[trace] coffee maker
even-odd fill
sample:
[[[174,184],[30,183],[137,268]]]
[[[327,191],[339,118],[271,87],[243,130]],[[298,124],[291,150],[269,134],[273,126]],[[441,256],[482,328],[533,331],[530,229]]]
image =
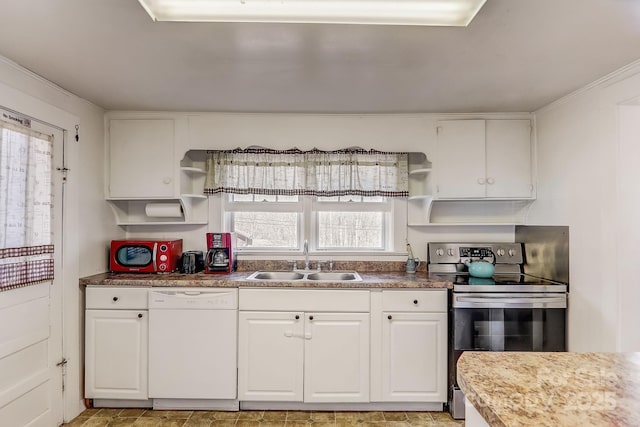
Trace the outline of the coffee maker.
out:
[[[227,274],[236,270],[236,261],[233,249],[235,245],[235,233],[206,233],[207,247],[207,254],[205,262],[205,273],[222,274]]]

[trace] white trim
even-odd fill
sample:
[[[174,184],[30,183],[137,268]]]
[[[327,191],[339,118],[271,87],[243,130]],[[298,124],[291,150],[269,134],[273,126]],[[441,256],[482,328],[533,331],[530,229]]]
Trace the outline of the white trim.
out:
[[[545,113],[561,106],[575,99],[585,95],[598,88],[605,88],[628,78],[632,76],[640,73],[640,59],[639,59],[608,74],[562,97],[540,108],[533,113],[538,114]]]
[[[0,61],[37,82],[37,84],[41,84],[53,89],[60,94],[67,97],[94,107],[102,108],[95,104],[70,92],[58,85],[48,80],[4,56],[0,55]]]

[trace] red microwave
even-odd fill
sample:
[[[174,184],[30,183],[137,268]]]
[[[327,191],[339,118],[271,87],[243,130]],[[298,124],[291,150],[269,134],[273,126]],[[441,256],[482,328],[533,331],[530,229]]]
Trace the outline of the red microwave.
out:
[[[111,241],[110,254],[110,271],[115,272],[158,273],[166,273],[175,271],[179,269],[179,263],[182,252],[182,239],[175,240],[115,240]]]

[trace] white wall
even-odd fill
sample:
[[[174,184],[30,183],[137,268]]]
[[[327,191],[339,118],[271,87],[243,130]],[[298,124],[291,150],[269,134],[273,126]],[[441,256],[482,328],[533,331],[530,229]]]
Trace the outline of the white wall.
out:
[[[618,315],[621,287],[630,286],[637,278],[619,275],[617,255],[633,253],[633,248],[622,246],[622,241],[618,239],[618,229],[624,234],[626,225],[620,211],[626,207],[618,201],[618,193],[621,188],[627,191],[629,187],[619,187],[620,179],[635,181],[636,193],[640,179],[640,169],[625,162],[626,169],[621,173],[619,157],[618,116],[618,105],[640,94],[640,64],[633,64],[576,93],[536,112],[538,188],[538,197],[529,214],[528,222],[534,224],[570,225],[570,254],[569,349],[573,351],[615,351],[621,348],[618,336],[620,324]],[[622,199],[634,198],[635,194],[621,194]],[[636,317],[636,325],[640,322],[640,318]]]
[[[448,115],[440,114],[336,114],[195,113],[141,112],[109,111],[107,118],[173,117],[187,123],[188,135],[178,141],[177,157],[182,158],[187,150],[228,149],[257,145],[275,149],[285,149],[295,147],[302,149],[318,148],[328,150],[357,146],[364,148],[393,151],[424,152],[430,162],[434,155],[436,139],[436,121],[444,119],[528,119],[532,116],[527,113],[463,114]],[[415,255],[422,260],[426,259],[426,243],[432,241],[514,241],[514,226],[436,226],[432,227],[413,227],[408,230],[408,240],[411,244]],[[198,227],[192,226],[162,227],[137,226],[127,229],[127,237],[180,238],[184,240],[185,250],[205,250],[204,232],[221,230],[210,222],[209,226]],[[368,259],[351,256],[346,259]],[[398,261],[405,256],[397,256]]]
[[[81,373],[83,364],[81,344],[83,299],[78,284],[79,277],[105,271],[107,265],[105,252],[109,240],[124,234],[120,228],[115,226],[113,215],[104,201],[103,182],[104,141],[103,134],[103,110],[96,106],[69,93],[24,69],[6,58],[0,57],[0,84],[4,89],[0,98],[0,105],[70,130],[71,141],[66,145],[67,166],[70,170],[65,190],[63,253],[63,314],[64,355],[69,361],[66,369],[65,420],[70,420],[83,410]],[[79,124],[80,142],[73,140],[75,123]]]

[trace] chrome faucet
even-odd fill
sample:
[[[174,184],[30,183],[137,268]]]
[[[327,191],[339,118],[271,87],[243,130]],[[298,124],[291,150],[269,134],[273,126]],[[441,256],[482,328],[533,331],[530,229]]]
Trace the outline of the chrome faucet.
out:
[[[303,254],[305,257],[305,270],[309,270],[309,260],[308,241],[309,240],[305,239],[303,245]]]

